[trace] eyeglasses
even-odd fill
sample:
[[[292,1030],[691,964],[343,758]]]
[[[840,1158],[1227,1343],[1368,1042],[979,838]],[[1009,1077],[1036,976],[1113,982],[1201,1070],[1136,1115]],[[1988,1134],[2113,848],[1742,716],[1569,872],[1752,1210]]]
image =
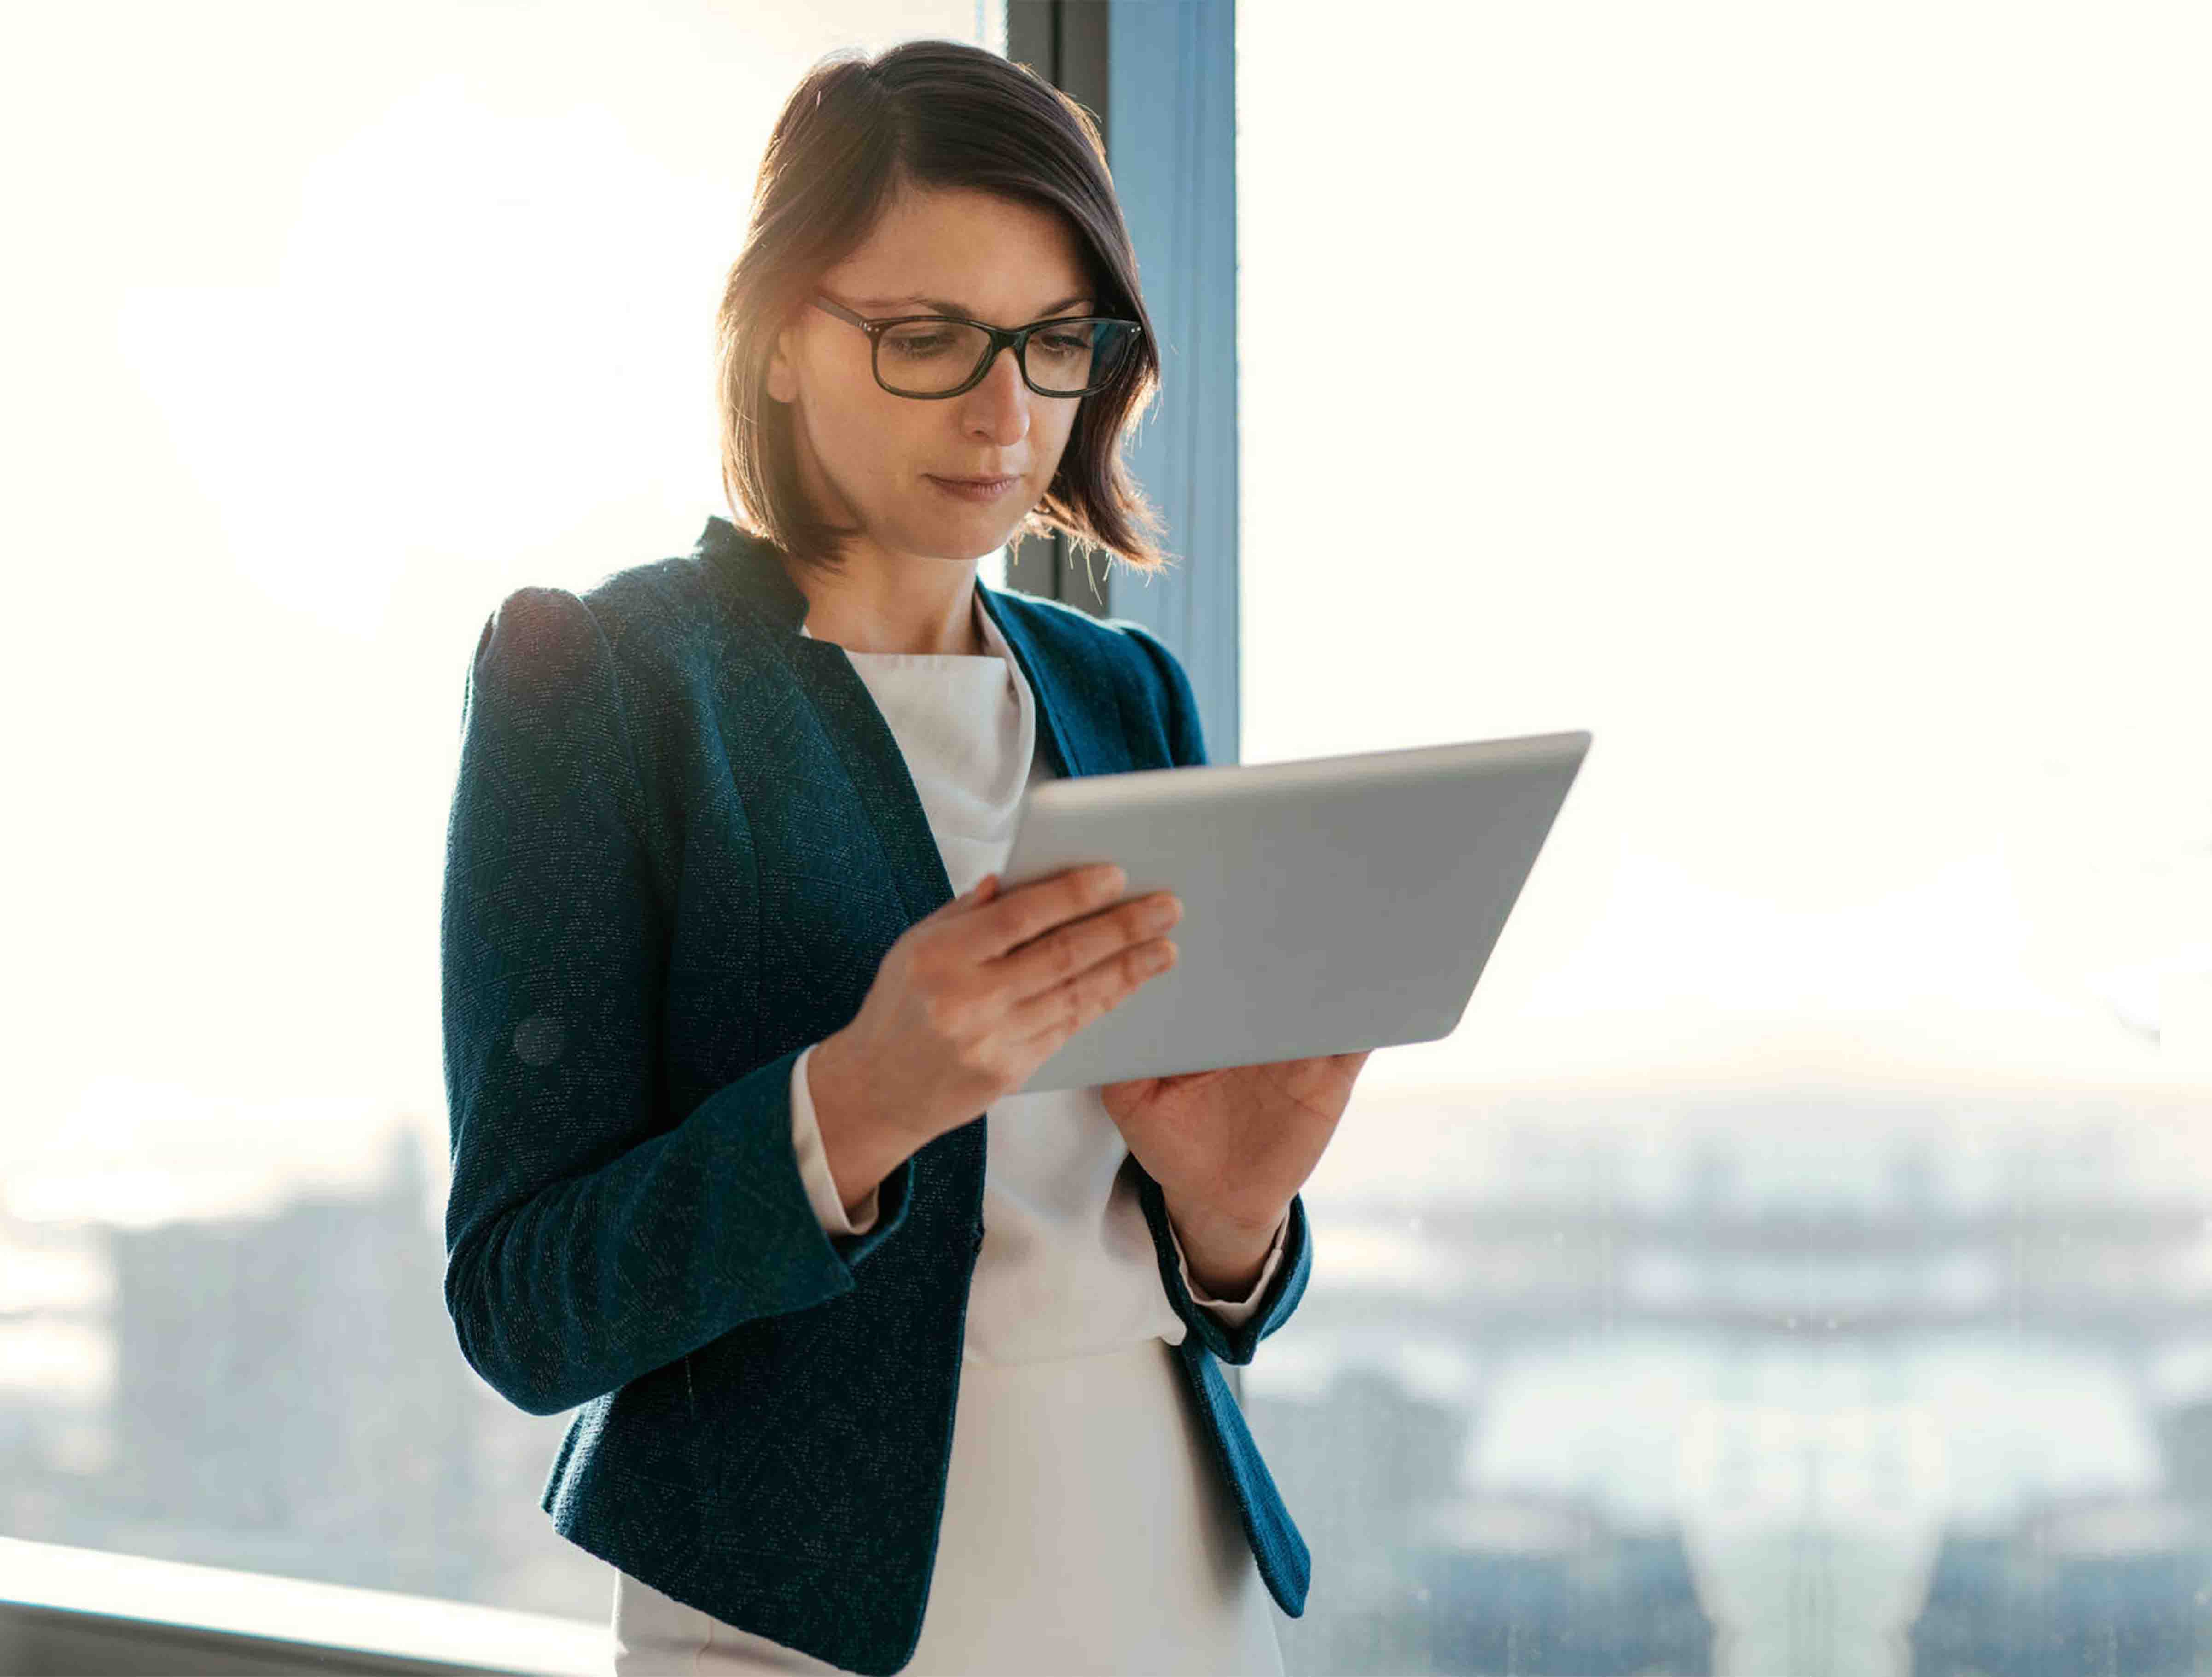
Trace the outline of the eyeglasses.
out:
[[[981,381],[1000,349],[1012,347],[1024,382],[1037,395],[1057,398],[1080,397],[1106,389],[1126,362],[1143,329],[1138,322],[1097,317],[1074,317],[1042,320],[1017,329],[1002,329],[957,317],[931,314],[868,319],[817,292],[813,300],[817,307],[863,330],[871,339],[872,371],[878,385],[892,394],[920,399],[941,399],[962,394]]]

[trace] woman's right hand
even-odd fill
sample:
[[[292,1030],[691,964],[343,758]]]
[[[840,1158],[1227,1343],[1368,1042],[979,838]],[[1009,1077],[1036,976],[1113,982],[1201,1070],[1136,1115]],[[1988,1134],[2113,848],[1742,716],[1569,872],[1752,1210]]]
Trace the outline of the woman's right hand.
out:
[[[1162,935],[1181,918],[1181,904],[1166,890],[1119,902],[1126,881],[1121,868],[1103,864],[1066,869],[1001,894],[996,872],[909,927],[888,951],[856,1017],[817,1048],[811,1066],[823,1068],[824,1081],[899,1134],[909,1154],[1015,1091],[1073,1035],[1175,963],[1176,945]]]

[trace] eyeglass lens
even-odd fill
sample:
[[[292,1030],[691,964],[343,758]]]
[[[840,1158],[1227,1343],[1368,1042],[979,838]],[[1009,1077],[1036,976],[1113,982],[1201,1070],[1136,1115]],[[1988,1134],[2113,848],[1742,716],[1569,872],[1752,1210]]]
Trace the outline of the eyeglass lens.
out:
[[[878,334],[876,351],[877,375],[886,386],[902,392],[924,395],[943,393],[965,384],[978,370],[991,345],[988,337],[977,327],[947,320],[930,320],[890,327]],[[1024,374],[1032,386],[1052,395],[1079,395],[1103,386],[1119,365],[1135,334],[1130,323],[1095,319],[1073,319],[1032,334],[1025,344]]]

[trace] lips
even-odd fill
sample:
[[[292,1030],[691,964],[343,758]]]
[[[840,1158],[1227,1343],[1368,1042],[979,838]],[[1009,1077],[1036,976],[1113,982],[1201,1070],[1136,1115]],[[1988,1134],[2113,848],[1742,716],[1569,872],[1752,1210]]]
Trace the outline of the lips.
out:
[[[1021,478],[1012,476],[985,479],[945,477],[928,473],[928,479],[942,494],[969,504],[994,505],[1013,495],[1018,490]]]

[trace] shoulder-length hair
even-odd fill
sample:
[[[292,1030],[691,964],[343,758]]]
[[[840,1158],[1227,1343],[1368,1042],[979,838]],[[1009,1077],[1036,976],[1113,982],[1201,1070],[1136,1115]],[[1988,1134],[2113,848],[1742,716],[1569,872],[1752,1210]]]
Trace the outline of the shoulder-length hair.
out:
[[[979,190],[1063,214],[1087,252],[1097,313],[1139,321],[1143,331],[1108,389],[1083,398],[1054,481],[1015,535],[1065,532],[1081,551],[1098,545],[1139,571],[1158,571],[1172,559],[1156,542],[1162,520],[1125,465],[1121,448],[1159,386],[1160,358],[1138,285],[1136,259],[1094,119],[1080,106],[1025,67],[963,42],[930,39],[904,42],[873,57],[846,48],[819,60],[791,95],[775,122],[757,178],[745,242],[728,276],[718,316],[718,398],[724,491],[738,521],[801,563],[835,569],[843,560],[842,543],[860,532],[815,517],[797,470],[791,409],[768,397],[765,380],[780,330],[810,299],[821,276],[858,247],[899,193],[909,187]]]

